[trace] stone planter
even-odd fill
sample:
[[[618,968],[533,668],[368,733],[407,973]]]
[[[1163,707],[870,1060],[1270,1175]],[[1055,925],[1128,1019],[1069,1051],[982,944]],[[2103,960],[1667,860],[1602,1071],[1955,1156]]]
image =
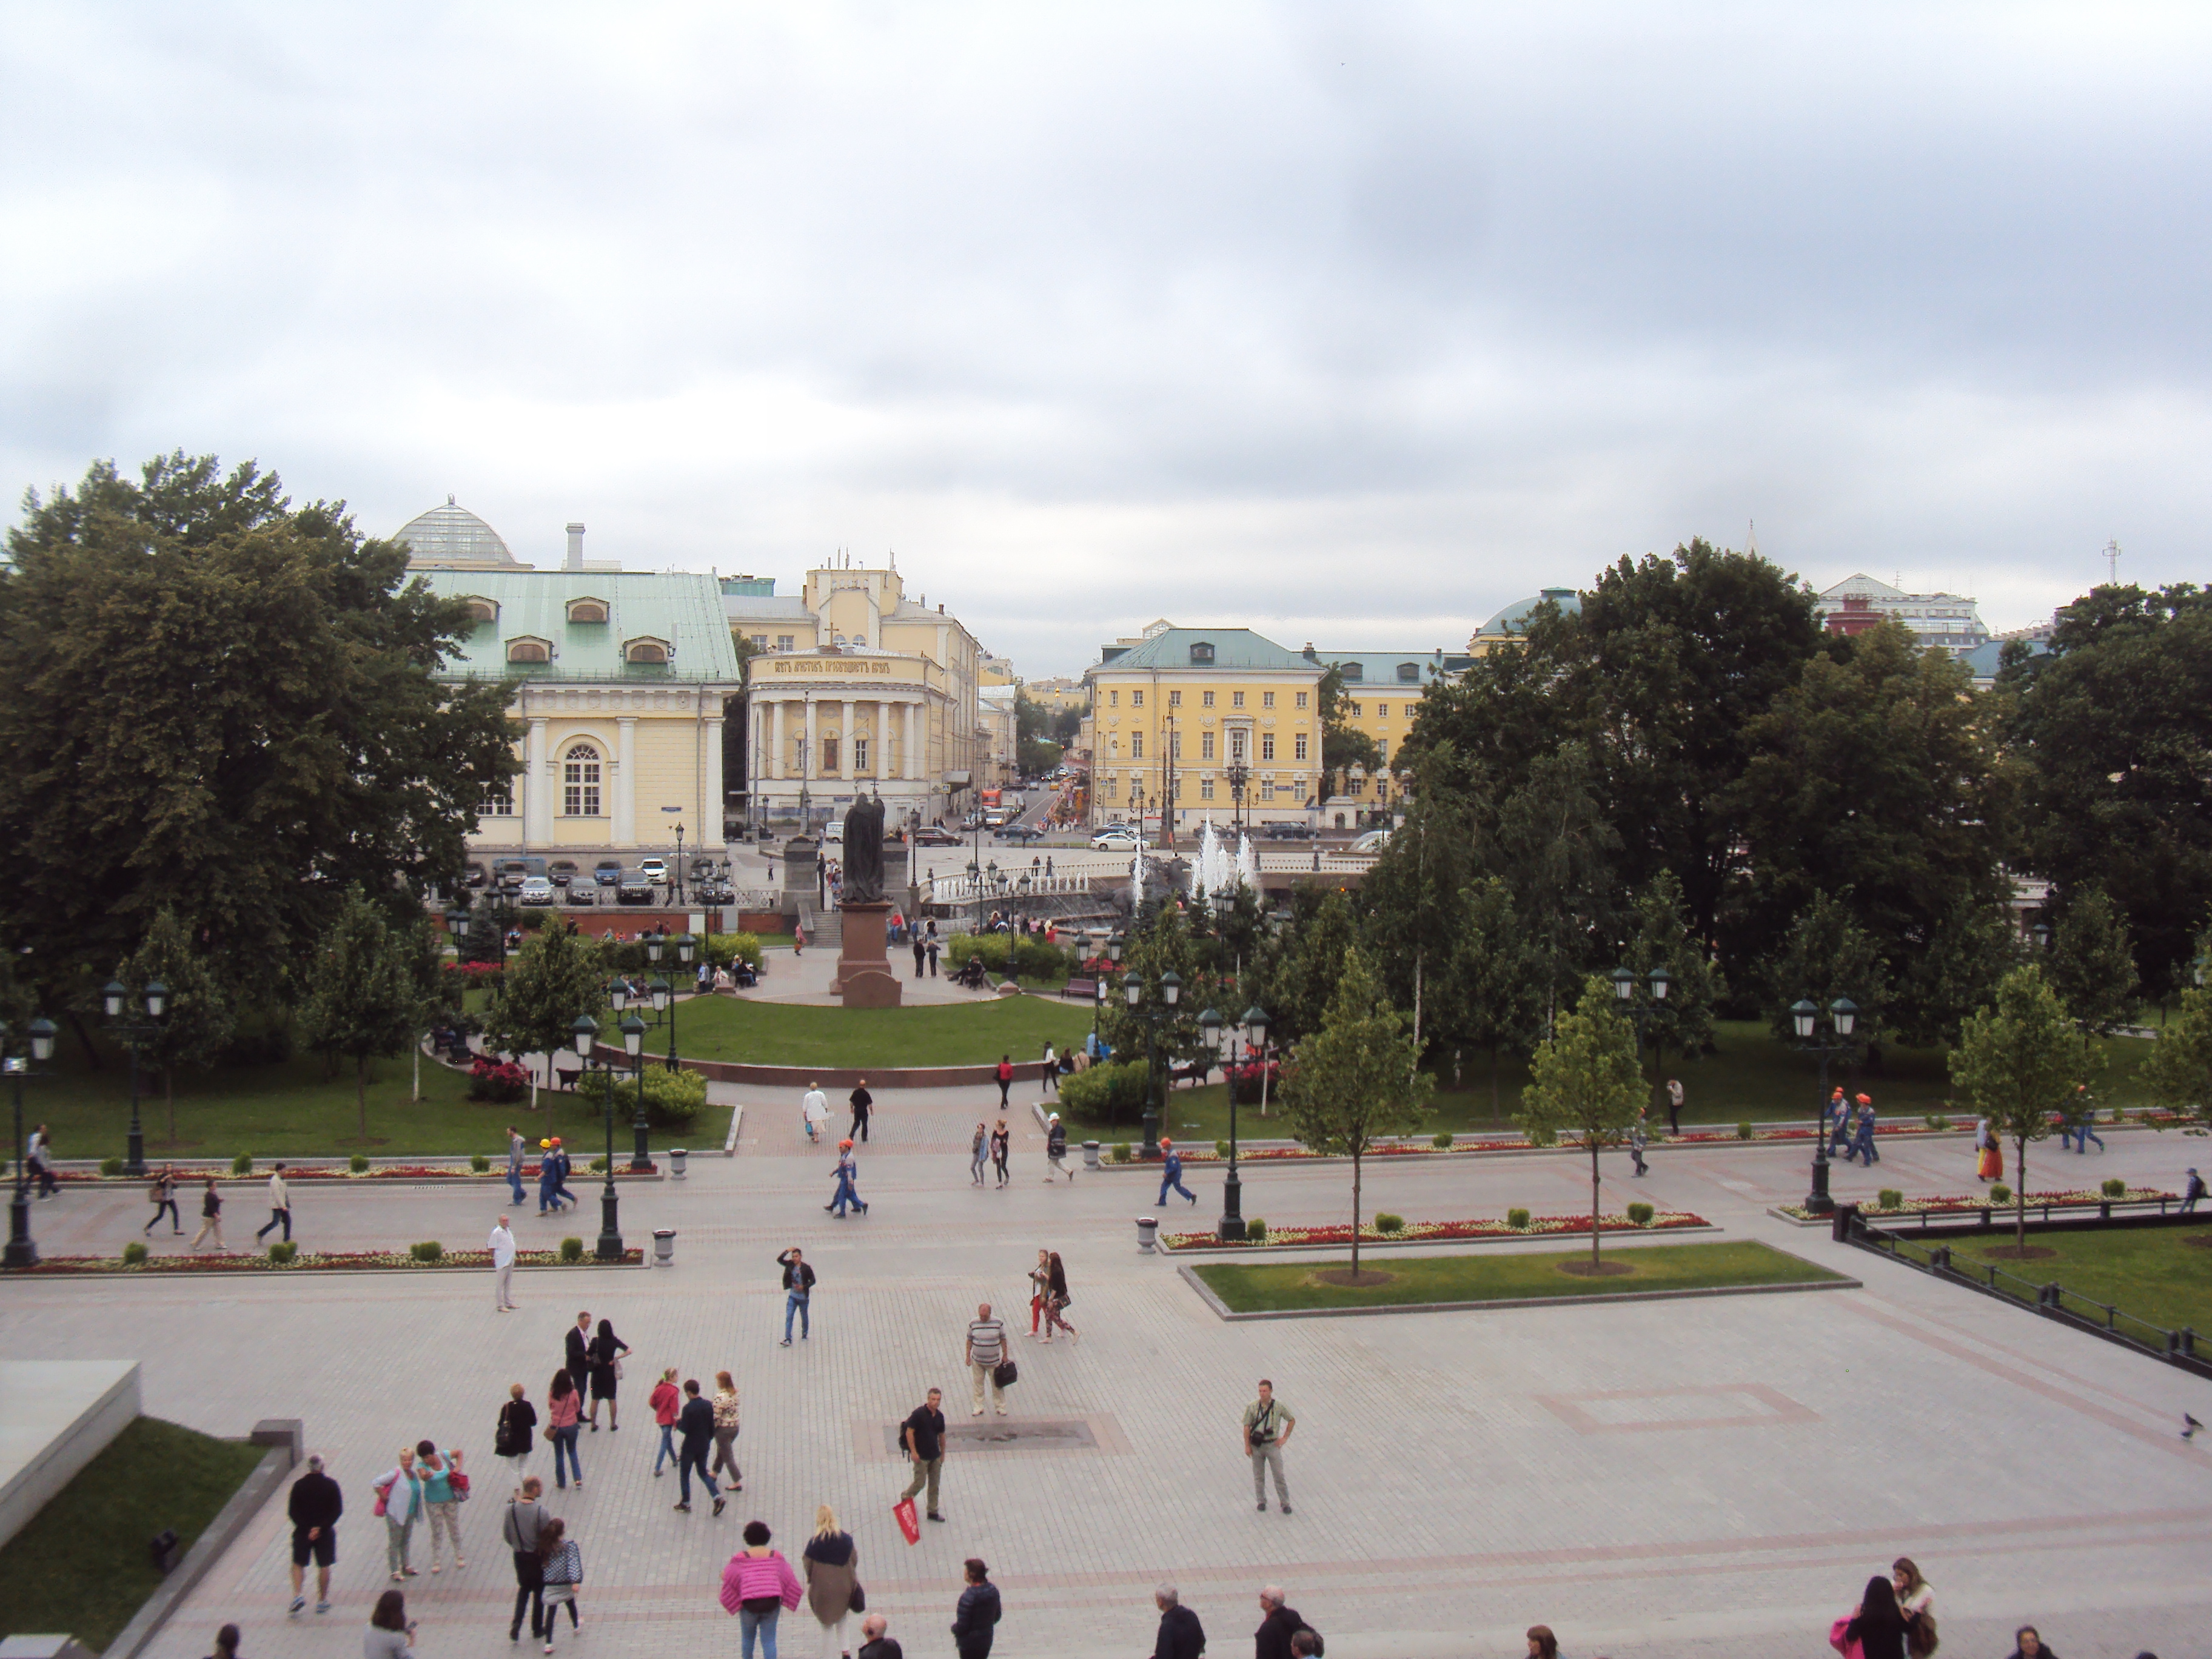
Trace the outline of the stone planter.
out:
[[[1139,1246],[1142,1253],[1156,1253],[1158,1222],[1156,1217],[1141,1216],[1135,1218]]]
[[[653,1266],[659,1267],[672,1265],[674,1246],[677,1234],[674,1229],[655,1229],[653,1232]]]
[[[672,1148],[669,1153],[672,1179],[685,1179],[688,1151],[683,1148]]]

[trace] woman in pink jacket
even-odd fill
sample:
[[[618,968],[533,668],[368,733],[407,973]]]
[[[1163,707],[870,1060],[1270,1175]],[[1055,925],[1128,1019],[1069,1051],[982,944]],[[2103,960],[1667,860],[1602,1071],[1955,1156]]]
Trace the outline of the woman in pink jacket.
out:
[[[755,1519],[745,1526],[743,1535],[746,1547],[732,1558],[724,1572],[719,1599],[726,1611],[740,1618],[743,1659],[754,1659],[757,1632],[763,1659],[777,1659],[776,1631],[780,1612],[798,1607],[805,1592],[787,1559],[780,1553],[769,1547],[771,1534],[766,1523]]]

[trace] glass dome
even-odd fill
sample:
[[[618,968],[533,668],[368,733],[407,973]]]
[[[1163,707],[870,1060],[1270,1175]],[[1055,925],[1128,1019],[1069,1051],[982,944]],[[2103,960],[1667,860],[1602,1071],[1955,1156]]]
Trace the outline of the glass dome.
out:
[[[450,495],[447,502],[420,515],[397,532],[396,539],[409,545],[411,563],[418,565],[520,568],[504,541],[489,524],[467,509],[460,508]]]

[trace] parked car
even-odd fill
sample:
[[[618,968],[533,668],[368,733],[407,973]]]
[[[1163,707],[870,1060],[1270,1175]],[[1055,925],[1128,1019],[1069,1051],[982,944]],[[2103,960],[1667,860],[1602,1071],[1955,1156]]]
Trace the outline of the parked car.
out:
[[[594,866],[594,884],[602,887],[613,887],[618,885],[623,869],[617,859],[602,859]]]
[[[578,872],[578,866],[574,860],[561,860],[553,861],[547,866],[546,877],[555,887],[565,890],[570,886]]]
[[[557,893],[550,878],[544,877],[528,877],[521,883],[517,902],[522,906],[532,907],[552,906],[557,900]]]
[[[498,891],[511,891],[519,888],[532,873],[526,860],[518,858],[496,860],[492,866],[492,888]]]
[[[1092,849],[1121,852],[1135,852],[1140,845],[1139,840],[1134,832],[1126,828],[1108,828],[1093,836],[1090,843]]]
[[[924,847],[948,847],[960,845],[959,837],[948,830],[933,824],[921,826],[914,832],[912,839],[915,845]]]
[[[833,817],[823,826],[820,834],[820,840],[823,844],[842,845],[842,820]]]
[[[1276,840],[1310,840],[1315,837],[1316,832],[1310,825],[1304,822],[1290,821],[1267,822],[1263,827],[1266,838]]]
[[[696,902],[704,905],[726,905],[735,902],[735,887],[726,877],[709,876],[698,880],[694,889],[694,896]]]
[[[1003,841],[1024,843],[1042,840],[1045,834],[1043,830],[1032,825],[1015,823],[1008,823],[994,831],[995,837]]]
[[[480,862],[471,862],[465,866],[465,884],[468,887],[479,889],[485,886],[489,879],[487,866]]]
[[[621,904],[649,904],[654,901],[654,884],[641,869],[622,868],[615,888],[617,902]]]
[[[592,884],[579,882],[568,886],[563,896],[565,902],[571,906],[591,907],[598,903],[598,889]]]
[[[667,860],[657,857],[643,859],[639,866],[640,872],[648,880],[657,885],[668,885],[673,881]]]

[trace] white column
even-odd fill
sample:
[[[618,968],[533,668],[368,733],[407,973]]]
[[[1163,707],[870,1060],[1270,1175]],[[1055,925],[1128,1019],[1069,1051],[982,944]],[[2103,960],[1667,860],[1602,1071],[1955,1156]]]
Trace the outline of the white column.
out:
[[[805,744],[801,759],[801,779],[810,781],[814,777],[819,755],[817,706],[810,697],[805,703]]]
[[[787,775],[787,761],[785,756],[784,702],[778,699],[767,705],[768,723],[772,728],[769,742],[768,764],[756,769],[761,776],[781,780]]]
[[[612,818],[611,841],[614,846],[627,847],[636,845],[635,815],[635,716],[619,716],[617,725],[617,752],[614,766]]]
[[[878,699],[874,705],[873,728],[872,740],[873,765],[872,775],[878,786],[887,776],[887,751],[890,740],[890,710],[892,705],[885,700]]]
[[[557,781],[550,775],[546,751],[547,720],[544,716],[533,716],[528,722],[525,747],[525,766],[520,778],[523,799],[519,804],[522,823],[522,843],[525,850],[551,840],[551,804]]]
[[[920,744],[919,701],[908,701],[905,706],[905,741],[902,761],[903,765],[902,775],[906,779],[919,781],[924,776]]]
[[[700,842],[702,847],[720,849],[727,845],[723,826],[726,809],[724,769],[724,719],[710,715],[704,723],[707,749],[704,759]]]
[[[843,742],[839,770],[841,777],[849,781],[856,777],[854,744],[857,704],[854,699],[847,697],[842,702]]]

